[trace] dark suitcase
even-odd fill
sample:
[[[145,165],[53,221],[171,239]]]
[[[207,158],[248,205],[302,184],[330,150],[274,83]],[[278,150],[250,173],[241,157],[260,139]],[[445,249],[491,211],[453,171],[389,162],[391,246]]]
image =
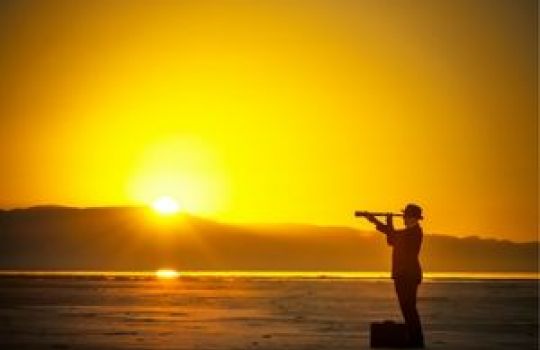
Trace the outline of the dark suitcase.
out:
[[[370,344],[371,348],[406,348],[409,344],[409,337],[407,327],[404,323],[396,323],[395,321],[388,321],[370,323]]]

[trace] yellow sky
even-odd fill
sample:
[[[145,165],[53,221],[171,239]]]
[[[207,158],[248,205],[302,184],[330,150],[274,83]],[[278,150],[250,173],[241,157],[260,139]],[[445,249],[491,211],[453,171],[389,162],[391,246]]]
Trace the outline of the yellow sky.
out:
[[[521,241],[537,239],[537,1],[299,1],[37,1],[3,2],[0,6],[0,75],[0,127],[0,206],[5,208],[48,203],[85,206],[147,203],[161,195],[176,197],[189,211],[228,222],[297,222],[370,228],[352,217],[354,209],[397,210],[411,200],[425,207],[427,231],[459,235],[475,234]]]

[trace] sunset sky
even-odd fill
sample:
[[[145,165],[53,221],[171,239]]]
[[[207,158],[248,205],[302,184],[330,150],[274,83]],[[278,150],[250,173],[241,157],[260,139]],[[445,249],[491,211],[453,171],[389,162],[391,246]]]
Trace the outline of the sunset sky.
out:
[[[426,232],[493,237],[521,241],[537,239],[538,229],[537,2],[524,0],[402,1],[298,0],[134,1],[19,1],[0,2],[0,194],[0,207],[9,208],[45,204],[84,206],[147,205],[160,196],[174,197],[186,211],[226,222],[259,223],[277,222],[351,226],[367,230],[370,226],[351,216],[355,209],[398,210],[411,201],[424,206]]]

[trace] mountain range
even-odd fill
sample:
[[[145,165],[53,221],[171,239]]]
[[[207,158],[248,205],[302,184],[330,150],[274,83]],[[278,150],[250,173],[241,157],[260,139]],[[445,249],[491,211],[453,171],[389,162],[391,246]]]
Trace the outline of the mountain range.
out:
[[[163,218],[144,207],[113,207],[75,208],[55,206],[41,206],[23,209],[0,210],[0,270],[87,270],[132,271],[154,270],[163,267],[170,267],[179,270],[200,270],[337,271],[386,271],[390,269],[390,252],[382,234],[362,231],[347,227],[330,227],[307,225],[272,224],[268,225],[234,225],[221,223],[184,213]],[[518,243],[505,240],[486,239],[475,236],[460,238],[449,235],[425,233],[421,257],[424,272],[537,272],[539,242]]]

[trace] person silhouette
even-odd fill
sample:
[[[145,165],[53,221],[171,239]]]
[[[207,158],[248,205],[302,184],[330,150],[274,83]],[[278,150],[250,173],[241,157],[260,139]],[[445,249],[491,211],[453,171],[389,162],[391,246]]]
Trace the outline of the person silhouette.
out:
[[[408,204],[402,212],[403,214],[404,229],[395,230],[393,223],[393,214],[386,215],[386,224],[379,221],[375,216],[368,213],[365,217],[371,222],[376,225],[376,229],[386,235],[387,242],[392,248],[392,277],[402,314],[408,330],[409,336],[409,347],[420,348],[424,348],[424,338],[420,318],[416,306],[418,286],[422,281],[422,270],[418,257],[420,252],[423,236],[423,232],[419,221],[423,219],[421,207],[415,204]]]

